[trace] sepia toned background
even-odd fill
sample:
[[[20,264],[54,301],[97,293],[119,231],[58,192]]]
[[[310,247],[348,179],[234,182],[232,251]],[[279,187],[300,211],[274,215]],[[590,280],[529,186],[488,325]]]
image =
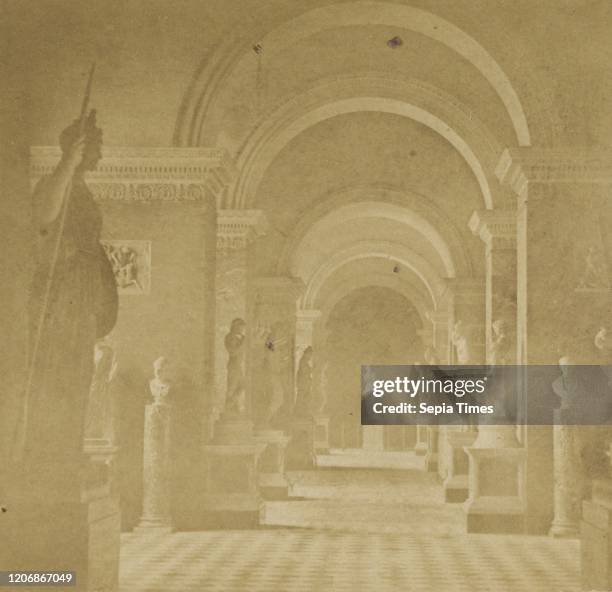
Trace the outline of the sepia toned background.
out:
[[[0,516],[0,569],[72,569],[82,590],[301,590],[538,591],[612,590],[612,488],[608,428],[561,426],[360,426],[360,364],[558,364],[563,357],[575,364],[612,363],[612,77],[612,4],[604,0],[437,0],[373,2],[230,0],[2,0],[1,79],[2,380]],[[27,496],[12,455],[28,374],[28,301],[37,241],[31,217],[31,188],[61,160],[57,136],[77,117],[92,61],[96,63],[90,104],[104,133],[103,159],[85,178],[103,214],[102,242],[119,284],[119,317],[114,330],[99,344],[89,401],[84,463],[58,454],[57,467],[84,478],[50,488],[43,477]],[[555,367],[537,388],[549,396],[551,415],[580,402],[580,384],[569,387]]]

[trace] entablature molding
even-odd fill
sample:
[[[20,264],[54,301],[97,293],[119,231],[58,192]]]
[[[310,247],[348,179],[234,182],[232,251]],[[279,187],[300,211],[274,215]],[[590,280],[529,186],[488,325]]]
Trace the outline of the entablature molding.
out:
[[[235,166],[225,150],[212,148],[142,147],[115,147],[103,147],[103,157],[95,170],[85,174],[88,186],[97,200],[148,202],[153,201],[199,201],[211,196],[219,203],[226,188],[236,174]],[[58,146],[31,146],[30,151],[30,166],[29,175],[33,187],[41,177],[52,173],[63,154]]]
[[[516,212],[512,210],[475,210],[469,221],[468,225],[473,234],[481,239],[489,248],[498,248],[511,247],[515,246],[516,240]]]
[[[612,149],[604,148],[586,148],[548,149],[529,147],[522,148],[508,148],[504,149],[496,167],[495,173],[501,184],[510,186],[519,196],[525,192],[529,183],[612,183]]]
[[[295,303],[305,290],[305,283],[299,278],[287,276],[270,276],[264,277],[260,276],[253,279],[252,286],[256,303]]]
[[[227,250],[245,248],[249,243],[258,238],[265,235],[268,228],[268,224],[264,213],[260,210],[223,209],[218,211],[217,216],[217,250]]]

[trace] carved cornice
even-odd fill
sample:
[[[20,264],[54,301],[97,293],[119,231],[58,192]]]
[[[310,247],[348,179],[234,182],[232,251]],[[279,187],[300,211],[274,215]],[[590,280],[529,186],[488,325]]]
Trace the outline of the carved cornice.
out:
[[[449,303],[453,302],[458,298],[470,301],[475,299],[478,300],[485,295],[486,284],[484,279],[476,278],[444,278],[445,286],[441,298]]]
[[[519,196],[525,192],[529,183],[612,183],[612,149],[595,149],[579,148],[562,150],[530,148],[507,148],[503,152],[497,165],[495,172],[501,183],[510,186]]]
[[[273,277],[259,277],[254,279],[252,285],[256,303],[270,303],[274,302],[283,303],[295,303],[304,291],[305,285],[301,279],[287,276],[277,276]]]
[[[217,218],[217,247],[218,251],[229,251],[244,248],[252,241],[266,233],[268,228],[267,221],[263,212],[259,210],[219,210]]]
[[[199,201],[211,196],[218,204],[226,187],[235,176],[235,166],[224,150],[207,148],[139,147],[106,147],[102,150],[104,155],[96,170],[86,174],[87,184],[97,200],[149,202],[147,201]],[[61,157],[61,150],[54,146],[33,146],[30,150],[30,179],[33,186],[43,175],[51,174]]]
[[[473,212],[468,225],[473,234],[477,236],[490,248],[513,248],[516,244],[516,212],[509,210],[482,210]]]

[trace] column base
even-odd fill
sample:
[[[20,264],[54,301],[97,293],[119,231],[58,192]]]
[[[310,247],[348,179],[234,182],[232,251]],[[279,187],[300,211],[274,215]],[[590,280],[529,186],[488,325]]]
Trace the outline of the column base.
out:
[[[525,512],[522,503],[516,498],[503,498],[497,496],[481,497],[476,500],[468,500],[464,506],[467,519],[467,533],[495,534],[520,534],[524,532],[524,522]]]

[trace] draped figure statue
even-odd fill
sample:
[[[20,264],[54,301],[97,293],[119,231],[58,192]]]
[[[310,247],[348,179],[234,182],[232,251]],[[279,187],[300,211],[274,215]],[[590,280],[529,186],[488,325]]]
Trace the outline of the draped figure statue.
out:
[[[227,372],[227,388],[225,406],[225,413],[231,415],[243,415],[246,411],[246,393],[244,372],[245,356],[246,323],[242,318],[237,318],[232,321],[229,333],[225,336],[225,346],[228,353]]]
[[[309,346],[303,351],[299,364],[296,379],[296,401],[294,409],[294,416],[299,417],[304,417],[312,415],[313,409],[313,395],[312,391],[313,373],[313,349]]]
[[[94,366],[94,346],[96,341],[109,333],[116,322],[118,299],[115,278],[109,261],[100,243],[102,216],[84,179],[84,172],[95,169],[101,157],[102,133],[95,123],[95,110],[85,119],[76,121],[62,132],[60,140],[63,156],[51,174],[41,179],[34,191],[33,208],[37,245],[37,258],[30,299],[30,379],[25,401],[20,435],[26,457],[36,461],[77,456],[82,452],[88,397]]]

